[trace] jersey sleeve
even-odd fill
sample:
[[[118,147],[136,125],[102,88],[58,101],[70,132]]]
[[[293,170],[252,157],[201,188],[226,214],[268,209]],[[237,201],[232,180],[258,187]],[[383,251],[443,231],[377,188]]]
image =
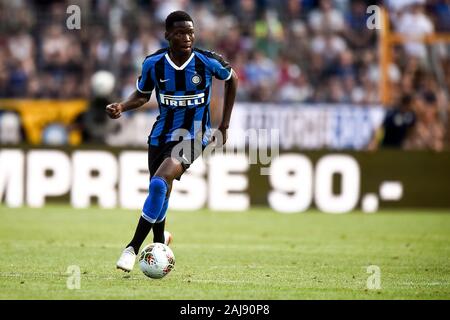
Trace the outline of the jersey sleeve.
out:
[[[209,65],[215,78],[226,81],[230,79],[232,75],[232,69],[228,62],[224,60],[222,56],[217,54],[213,52],[209,52],[211,53],[208,56]]]
[[[142,70],[141,74],[137,80],[136,85],[136,89],[140,92],[146,94],[151,94],[154,88],[154,82],[151,76],[151,63],[148,59],[144,60],[144,61],[142,65]]]

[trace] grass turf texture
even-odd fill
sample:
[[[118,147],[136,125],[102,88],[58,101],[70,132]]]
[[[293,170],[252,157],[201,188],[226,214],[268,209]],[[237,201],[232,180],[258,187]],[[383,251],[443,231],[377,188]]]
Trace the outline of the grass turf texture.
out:
[[[139,215],[138,211],[88,209],[76,210],[61,206],[52,206],[41,209],[11,209],[0,206],[0,299],[317,299],[450,299],[450,214],[442,212],[394,211],[367,215],[359,212],[342,215],[332,215],[314,212],[289,215],[275,213],[267,209],[254,209],[244,213],[220,213],[204,210],[196,212],[169,212],[167,228],[174,236],[172,247],[176,257],[175,269],[163,280],[153,280],[145,277],[137,267],[127,276],[115,268],[115,262],[134,231]],[[369,290],[366,285],[368,265],[378,265],[381,270],[381,290]],[[69,276],[66,272],[69,265],[78,265],[81,270],[81,290],[69,290],[65,284]]]

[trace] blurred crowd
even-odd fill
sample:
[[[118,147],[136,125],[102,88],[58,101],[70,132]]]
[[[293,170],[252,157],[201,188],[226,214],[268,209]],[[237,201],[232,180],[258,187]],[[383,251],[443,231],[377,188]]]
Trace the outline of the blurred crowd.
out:
[[[366,27],[371,16],[365,11],[371,4],[382,4],[389,9],[393,29],[402,34],[426,35],[435,32],[450,32],[450,1],[400,0],[395,1],[343,0],[159,0],[89,0],[67,1],[43,0],[0,0],[0,98],[47,98],[66,99],[91,97],[90,78],[96,70],[109,70],[116,76],[115,99],[123,99],[135,89],[136,79],[145,56],[166,45],[164,38],[164,20],[170,12],[181,9],[191,13],[196,29],[196,46],[217,51],[229,61],[240,78],[238,101],[267,102],[355,103],[360,105],[380,103],[379,82],[380,74],[377,30]],[[418,105],[425,95],[434,97],[437,121],[445,123],[448,110],[448,89],[450,85],[450,43],[428,46],[414,41],[394,47],[393,62],[389,67],[389,78],[395,104],[401,102],[404,95],[411,95],[414,105]],[[69,4],[77,4],[81,9],[81,29],[67,30],[66,21],[69,15],[66,11]]]

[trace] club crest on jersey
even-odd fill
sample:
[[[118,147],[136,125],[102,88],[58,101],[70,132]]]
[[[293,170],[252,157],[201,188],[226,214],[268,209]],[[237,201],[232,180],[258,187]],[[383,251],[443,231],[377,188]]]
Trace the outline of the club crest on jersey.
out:
[[[179,96],[160,94],[160,100],[161,104],[172,107],[191,107],[195,106],[202,105],[205,103],[205,93],[198,93],[200,94],[189,95]]]
[[[201,83],[202,79],[200,75],[196,74],[194,74],[191,79],[191,82],[195,85],[197,85]]]

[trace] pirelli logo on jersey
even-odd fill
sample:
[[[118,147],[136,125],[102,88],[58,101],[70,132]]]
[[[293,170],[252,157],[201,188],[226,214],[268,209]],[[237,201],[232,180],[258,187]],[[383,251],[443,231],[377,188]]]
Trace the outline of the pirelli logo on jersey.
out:
[[[169,106],[177,107],[182,106],[194,106],[201,105],[205,103],[205,93],[201,93],[193,95],[177,96],[170,95],[160,94],[160,103]]]

